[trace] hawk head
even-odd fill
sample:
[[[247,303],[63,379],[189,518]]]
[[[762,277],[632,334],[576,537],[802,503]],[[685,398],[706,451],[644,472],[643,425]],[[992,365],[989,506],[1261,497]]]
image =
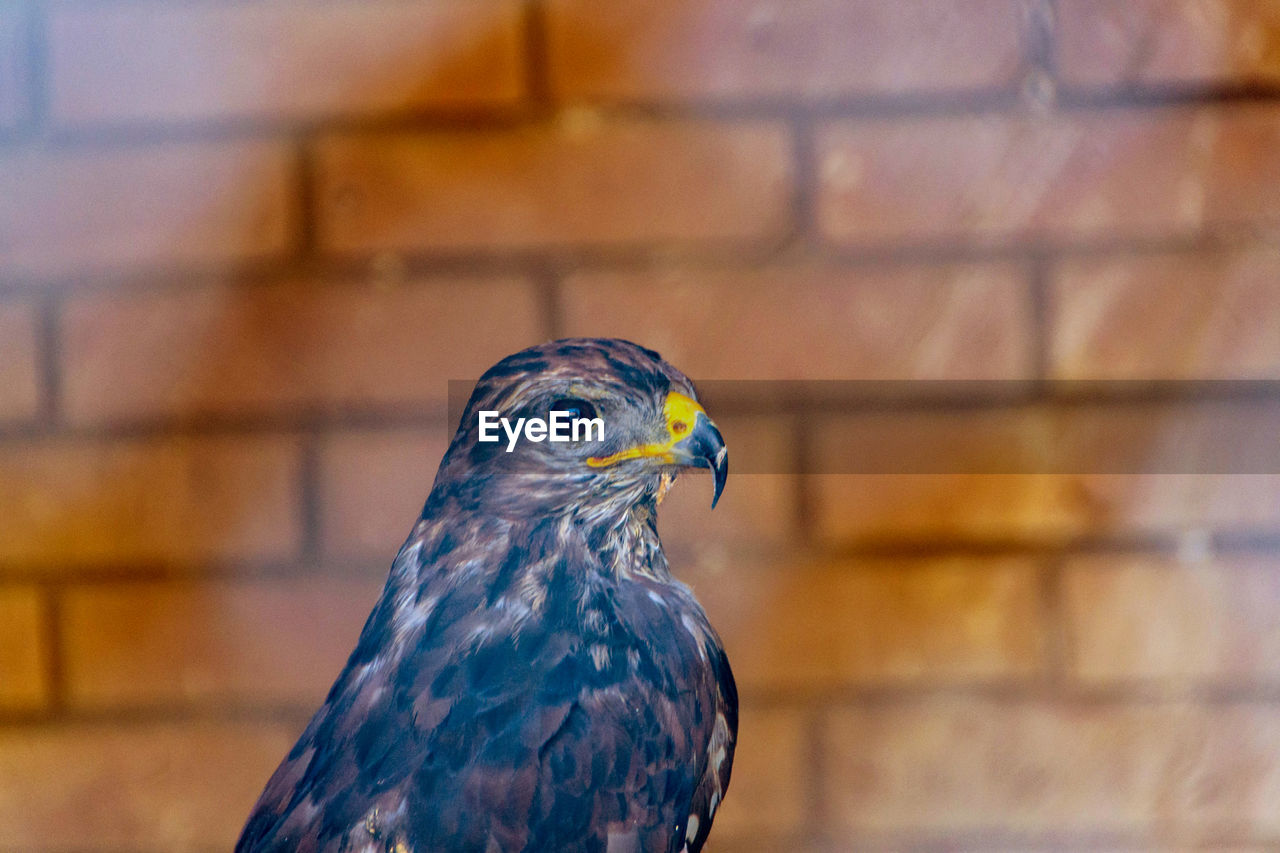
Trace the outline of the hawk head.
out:
[[[659,501],[682,467],[709,467],[714,477],[713,507],[721,494],[728,473],[727,450],[720,432],[698,402],[692,381],[655,352],[619,339],[561,339],[518,352],[495,364],[477,383],[437,477],[435,491],[446,490],[454,500],[499,513],[504,509],[589,512],[603,518],[648,500]]]

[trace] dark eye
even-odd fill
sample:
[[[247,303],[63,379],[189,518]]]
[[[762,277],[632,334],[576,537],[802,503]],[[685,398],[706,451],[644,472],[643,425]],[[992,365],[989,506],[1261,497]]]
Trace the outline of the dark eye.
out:
[[[550,411],[560,411],[568,413],[569,417],[573,419],[583,418],[592,419],[597,417],[596,409],[591,402],[577,398],[561,398],[552,403],[550,407]]]

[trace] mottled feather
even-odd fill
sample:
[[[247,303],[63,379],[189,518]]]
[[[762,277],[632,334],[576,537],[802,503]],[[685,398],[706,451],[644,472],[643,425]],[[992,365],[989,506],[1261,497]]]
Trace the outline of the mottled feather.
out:
[[[735,686],[720,641],[690,590],[671,577],[656,531],[656,500],[674,472],[651,465],[623,465],[601,471],[582,464],[585,456],[646,439],[661,420],[662,400],[672,390],[694,397],[692,383],[655,353],[626,342],[581,339],[557,342],[517,353],[496,365],[479,381],[419,519],[392,566],[388,581],[344,670],[291,752],[272,776],[243,830],[236,851],[396,851],[565,851],[673,853],[701,850],[729,781],[737,723]],[[476,441],[476,412],[489,408],[514,416],[542,413],[549,400],[567,396],[591,400],[609,425],[604,449],[525,444],[515,452]]]

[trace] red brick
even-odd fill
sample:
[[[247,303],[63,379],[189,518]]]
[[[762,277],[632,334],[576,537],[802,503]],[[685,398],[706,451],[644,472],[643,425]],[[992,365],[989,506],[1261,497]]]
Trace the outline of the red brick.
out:
[[[520,4],[514,0],[415,4],[378,0],[317,4],[238,4],[180,7],[165,4],[53,8],[50,23],[51,111],[56,122],[73,125],[100,122],[143,121],[215,121],[232,117],[282,121],[512,103],[522,90]]]
[[[233,438],[96,441],[48,439],[0,445],[0,561],[53,568],[64,562],[82,563],[177,562],[286,557],[295,554],[299,537],[299,456],[296,442],[289,438]]]
[[[342,580],[310,577],[293,580],[114,584],[71,588],[62,606],[68,700],[77,705],[91,708],[221,701],[295,703],[305,706],[318,705],[355,646],[361,627],[378,596],[381,580]]]
[[[0,270],[17,276],[63,274],[95,267],[116,267],[137,264],[197,264],[261,259],[282,254],[290,245],[295,216],[290,178],[293,169],[287,147],[272,142],[224,142],[216,143],[151,144],[96,151],[73,148],[55,152],[15,149],[0,154],[0,232],[8,235],[0,248]]]
[[[787,475],[795,441],[790,423],[784,418],[734,416],[721,418],[710,408],[729,448],[731,476],[714,511],[710,505],[714,488],[708,471],[684,471],[661,505],[658,514],[659,531],[674,573],[681,575],[695,570],[695,563],[706,569],[721,567],[734,556],[786,549],[793,537],[796,513],[794,480]]]
[[[327,439],[322,446],[320,485],[321,495],[321,539],[326,552],[348,557],[375,559],[388,565],[409,533],[424,504],[452,434],[444,425],[428,429],[342,434]]]
[[[1065,0],[1055,6],[1059,36],[1058,63],[1063,80],[1073,85],[1098,86],[1187,84],[1242,85],[1280,83],[1280,6],[1272,0],[1134,0],[1121,4],[1099,0]]]
[[[695,576],[693,586],[723,638],[737,678],[746,692],[811,690],[849,686],[1008,681],[1035,676],[1042,664],[1042,633],[1037,575],[1033,563],[1014,559],[982,561],[956,558],[931,560],[867,560],[855,563],[737,563],[720,575]]]
[[[575,110],[551,125],[484,132],[330,136],[319,148],[320,243],[324,249],[344,253],[397,249],[440,250],[578,244],[623,244],[645,241],[753,240],[779,237],[787,223],[790,191],[789,141],[781,126],[759,122],[606,121],[590,113]]]
[[[1275,317],[1280,315],[1280,251],[1261,249],[1203,254],[1182,253],[1066,262],[1056,271],[1051,290],[1050,370],[1055,377],[1070,379],[1181,379],[1280,378],[1280,335],[1276,334]]]
[[[842,243],[869,245],[890,242],[931,243],[950,240],[1000,242],[1017,238],[1144,237],[1197,233],[1209,226],[1274,224],[1280,217],[1280,199],[1267,176],[1280,175],[1280,107],[1247,105],[1217,108],[1094,113],[1049,117],[945,117],[832,123],[818,132],[818,217],[823,234]]]
[[[27,56],[22,8],[14,4],[7,4],[0,8],[0,130],[10,128],[19,123],[27,112]]]
[[[24,709],[38,707],[47,699],[49,689],[46,661],[47,654],[45,625],[46,613],[38,591],[30,587],[0,587],[0,709]]]
[[[1275,680],[1280,674],[1280,570],[1275,560],[1260,558],[1226,558],[1178,562],[1152,557],[1114,557],[1073,558],[1064,572],[1064,603],[1071,641],[1070,668],[1074,676],[1086,681],[1110,681],[1128,679]]]
[[[717,850],[721,849],[720,838],[795,831],[804,828],[808,799],[809,768],[805,718],[801,713],[785,709],[763,710],[747,705],[741,712],[730,789],[715,817],[711,836]]]
[[[665,268],[647,272],[585,273],[569,277],[561,299],[566,333],[621,336],[655,348],[694,379],[945,379],[1018,378],[1030,375],[1030,304],[1020,272],[1010,265],[968,265],[849,268],[821,266],[749,268],[717,271]]]
[[[29,306],[0,304],[0,364],[3,368],[0,372],[0,422],[30,418],[38,412],[40,394],[37,361],[36,311]]]
[[[1226,705],[1203,708],[1176,704],[1057,706],[1051,704],[940,699],[833,712],[828,720],[827,789],[833,822],[842,831],[873,832],[909,830],[943,836],[988,829],[1022,833],[1080,830],[1159,834],[1168,843],[1186,832],[1199,839],[1226,830],[1268,836],[1280,826],[1274,806],[1280,796],[1280,710],[1268,705]]]
[[[218,286],[154,293],[88,295],[68,302],[65,319],[65,411],[74,421],[91,422],[217,414],[232,415],[317,409],[445,403],[449,379],[476,378],[497,359],[545,337],[533,288],[515,279],[467,282],[413,281],[389,287],[290,284],[259,287]]]
[[[291,727],[277,724],[228,723],[116,724],[12,728],[0,730],[0,846],[14,850],[99,849],[147,851],[230,849],[252,805],[270,774],[299,733]]]
[[[1019,23],[1022,9],[1011,0],[983,0],[960,7],[923,0],[889,3],[878,0],[803,0],[769,5],[749,0],[702,0],[639,5],[594,3],[589,0],[552,0],[548,8],[551,73],[555,91],[567,98],[685,98],[694,97],[888,95],[910,92],[950,92],[1010,86],[1020,68]]]

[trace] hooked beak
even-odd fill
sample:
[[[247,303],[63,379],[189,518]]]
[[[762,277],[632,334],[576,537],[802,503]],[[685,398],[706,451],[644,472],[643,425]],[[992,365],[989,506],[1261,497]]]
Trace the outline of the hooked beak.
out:
[[[630,448],[602,457],[589,457],[586,463],[592,467],[606,467],[627,459],[653,458],[669,464],[710,469],[714,480],[713,509],[717,504],[727,479],[728,472],[727,449],[722,435],[701,406],[693,399],[677,392],[670,392],[663,407],[667,434],[664,441]]]

